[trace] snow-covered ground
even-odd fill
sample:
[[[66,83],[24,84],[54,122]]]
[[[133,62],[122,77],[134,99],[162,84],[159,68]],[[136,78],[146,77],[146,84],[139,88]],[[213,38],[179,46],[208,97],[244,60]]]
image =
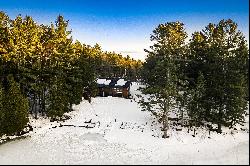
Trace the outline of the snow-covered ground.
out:
[[[64,122],[49,122],[49,119],[45,119],[41,118],[37,120],[31,119],[31,125],[36,127],[29,137],[19,140],[0,145],[0,164],[249,164],[249,123],[248,116],[246,126],[238,126],[236,130],[231,130],[225,129],[221,135],[211,131],[210,138],[207,130],[203,129],[199,129],[195,138],[184,127],[181,131],[177,131],[173,127],[170,132],[170,138],[166,139],[161,138],[162,133],[160,130],[160,125],[149,112],[141,112],[139,106],[134,100],[115,97],[98,97],[93,99],[91,104],[85,101],[74,107],[75,111],[68,113],[72,118]],[[133,96],[138,92],[136,89],[140,86],[136,83],[132,83],[131,92]],[[239,129],[241,128],[245,129],[245,131]]]

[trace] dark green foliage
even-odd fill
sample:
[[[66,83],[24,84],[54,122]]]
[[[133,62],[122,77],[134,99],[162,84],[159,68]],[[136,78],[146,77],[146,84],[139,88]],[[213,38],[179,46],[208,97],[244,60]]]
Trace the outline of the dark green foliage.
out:
[[[49,90],[48,101],[48,106],[47,113],[49,117],[52,117],[52,119],[56,119],[61,117],[64,113],[69,111],[70,109],[68,100],[69,100],[66,92],[64,79],[56,77],[53,81]]]
[[[129,57],[124,57],[113,52],[104,52],[98,44],[92,47],[88,45],[82,44],[78,41],[74,42],[72,38],[71,33],[68,29],[68,25],[69,21],[65,20],[63,16],[59,15],[54,24],[48,25],[40,25],[35,22],[32,17],[28,16],[23,17],[19,14],[15,19],[11,20],[4,12],[0,12],[0,83],[4,89],[0,91],[0,122],[2,130],[4,121],[12,121],[20,115],[15,112],[19,103],[14,104],[14,99],[21,101],[21,97],[11,99],[12,91],[19,91],[27,97],[29,102],[29,112],[35,115],[35,119],[40,115],[47,115],[53,118],[60,118],[66,112],[72,110],[72,104],[78,104],[82,101],[83,97],[91,101],[91,96],[95,96],[97,92],[96,81],[96,77],[101,75],[105,77],[128,77],[135,80],[137,78],[136,74],[141,66],[142,62]],[[7,91],[9,87],[7,76],[12,74],[16,82],[20,85],[20,89],[15,89],[15,83],[11,87],[10,91]],[[4,131],[0,130],[0,133],[11,133],[20,129],[18,120],[18,121]],[[14,110],[13,112],[5,112],[4,104],[8,101],[7,106]],[[23,101],[22,109],[26,109],[26,101]],[[102,71],[106,68],[110,70]],[[19,124],[23,126],[24,122]]]
[[[10,20],[4,12],[0,12],[0,76],[4,89],[6,86],[6,78],[9,74],[13,75],[16,81],[20,84],[21,90],[28,98],[29,102],[30,111],[36,118],[40,112],[42,115],[49,114],[50,117],[56,116],[60,116],[68,109],[68,105],[79,104],[84,94],[88,93],[88,98],[96,95],[96,77],[101,75],[105,77],[128,77],[132,79],[136,79],[136,74],[143,62],[132,59],[128,56],[124,57],[113,52],[106,52],[102,51],[100,46],[97,44],[92,47],[88,45],[81,44],[79,41],[73,42],[71,31],[67,30],[69,21],[65,20],[63,16],[59,15],[54,24],[48,25],[39,25],[29,16],[22,17],[20,14],[14,20]],[[61,110],[56,111],[57,105],[53,106],[51,103],[59,102],[60,100],[64,101],[58,104],[63,104]],[[60,78],[55,78],[60,74]],[[105,68],[110,69],[104,71]],[[65,102],[66,96],[68,100]]]
[[[189,78],[189,89],[196,90],[197,84],[196,80],[199,72],[203,73],[205,82],[205,89],[203,94],[203,98],[201,101],[197,100],[201,108],[197,110],[202,117],[198,120],[200,121],[204,119],[207,121],[218,125],[218,132],[221,132],[222,125],[229,126],[244,122],[244,117],[247,104],[246,97],[247,83],[248,77],[246,73],[248,72],[247,66],[248,56],[247,46],[243,34],[239,31],[237,31],[237,24],[230,20],[222,20],[217,24],[210,24],[201,32],[195,32],[191,40],[190,47],[190,61],[187,68],[187,75]],[[190,104],[188,107],[192,107],[192,101]]]
[[[206,110],[203,106],[203,103],[205,99],[204,93],[205,95],[205,80],[203,74],[200,72],[197,79],[197,83],[195,83],[195,87],[188,92],[189,94],[188,98],[187,99],[187,111],[189,116],[191,120],[191,126],[199,126],[201,122],[205,118],[204,115],[206,115]]]
[[[2,105],[1,110],[0,128],[0,133],[5,134],[14,134],[14,133],[22,131],[27,123],[28,123],[28,102],[27,98],[22,95],[20,89],[20,87],[17,82],[15,82],[13,77],[9,75],[8,80],[8,87],[5,91],[1,90],[1,93],[4,95],[1,100]]]
[[[172,23],[160,24],[153,32],[151,38],[155,43],[151,47],[152,51],[145,50],[148,54],[146,61],[143,65],[141,73],[143,81],[147,87],[142,91],[152,96],[147,100],[140,100],[144,109],[152,110],[155,105],[159,106],[161,110],[169,110],[177,107],[183,120],[183,111],[186,110],[189,116],[191,126],[200,126],[204,121],[219,125],[218,126],[217,132],[222,132],[222,125],[231,127],[236,124],[240,124],[244,123],[245,112],[247,104],[248,95],[247,91],[249,86],[248,75],[249,56],[248,49],[245,38],[241,32],[237,30],[237,24],[230,19],[226,20],[222,20],[217,24],[210,23],[205,29],[200,32],[193,33],[192,38],[187,45],[183,42],[187,35],[183,30],[183,24],[176,22]],[[160,118],[163,122],[168,115],[163,111]],[[153,114],[158,116],[155,110]]]
[[[146,107],[146,109],[150,109],[154,106],[158,104],[160,107],[160,113],[153,112],[153,114],[159,117],[163,125],[164,138],[168,137],[167,132],[169,127],[168,116],[169,111],[175,106],[174,100],[178,97],[178,93],[180,80],[179,76],[180,64],[180,59],[184,57],[185,55],[184,41],[187,36],[186,32],[184,30],[184,24],[179,22],[169,22],[165,24],[161,24],[153,31],[153,35],[151,35],[151,40],[156,43],[151,47],[151,51],[146,50],[148,54],[146,61],[143,66],[142,73],[142,78],[147,87],[142,91],[146,94],[151,94],[151,96],[146,103],[145,100],[141,100],[142,106]]]

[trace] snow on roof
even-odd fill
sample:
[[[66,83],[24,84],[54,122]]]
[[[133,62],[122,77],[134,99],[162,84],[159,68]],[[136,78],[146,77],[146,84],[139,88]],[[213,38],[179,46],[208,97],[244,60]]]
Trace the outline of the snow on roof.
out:
[[[103,79],[97,79],[97,84],[99,84],[110,85],[108,84],[112,81],[111,80]]]
[[[100,84],[105,84],[103,83],[107,80],[105,79],[97,79],[97,83]]]
[[[123,79],[119,79],[116,81],[117,80],[113,80],[113,83],[112,80],[108,79],[97,79],[97,84],[111,85],[109,84],[112,82],[112,86],[122,86],[126,85],[127,81],[126,81]]]
[[[126,84],[124,83],[128,82],[123,79],[119,79],[116,84],[118,86],[122,86]]]

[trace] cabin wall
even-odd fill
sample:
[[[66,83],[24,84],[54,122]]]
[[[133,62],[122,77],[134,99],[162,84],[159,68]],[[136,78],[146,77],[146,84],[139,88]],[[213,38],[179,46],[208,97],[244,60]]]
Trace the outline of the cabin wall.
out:
[[[122,91],[122,95],[124,98],[128,98],[129,96],[129,89],[127,88],[123,88]]]

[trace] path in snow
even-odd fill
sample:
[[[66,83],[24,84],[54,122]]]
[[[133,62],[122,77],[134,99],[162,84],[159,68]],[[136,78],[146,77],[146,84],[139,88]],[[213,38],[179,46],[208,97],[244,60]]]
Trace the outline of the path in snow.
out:
[[[197,136],[193,137],[184,130],[177,133],[174,129],[170,132],[171,138],[162,140],[161,135],[160,126],[149,112],[142,112],[137,104],[134,100],[112,97],[96,97],[90,105],[86,100],[73,108],[76,110],[70,113],[72,118],[60,124],[56,122],[49,122],[48,119],[33,120],[32,125],[36,126],[34,131],[29,138],[28,138],[7,143],[0,146],[0,164],[249,164],[249,147],[248,122],[245,126],[247,126],[247,131],[235,130],[232,135],[228,132],[220,135],[212,133],[209,140],[207,131],[201,129]],[[133,83],[132,89],[132,94],[138,93],[137,88],[139,86]],[[94,128],[78,127],[87,125]]]

